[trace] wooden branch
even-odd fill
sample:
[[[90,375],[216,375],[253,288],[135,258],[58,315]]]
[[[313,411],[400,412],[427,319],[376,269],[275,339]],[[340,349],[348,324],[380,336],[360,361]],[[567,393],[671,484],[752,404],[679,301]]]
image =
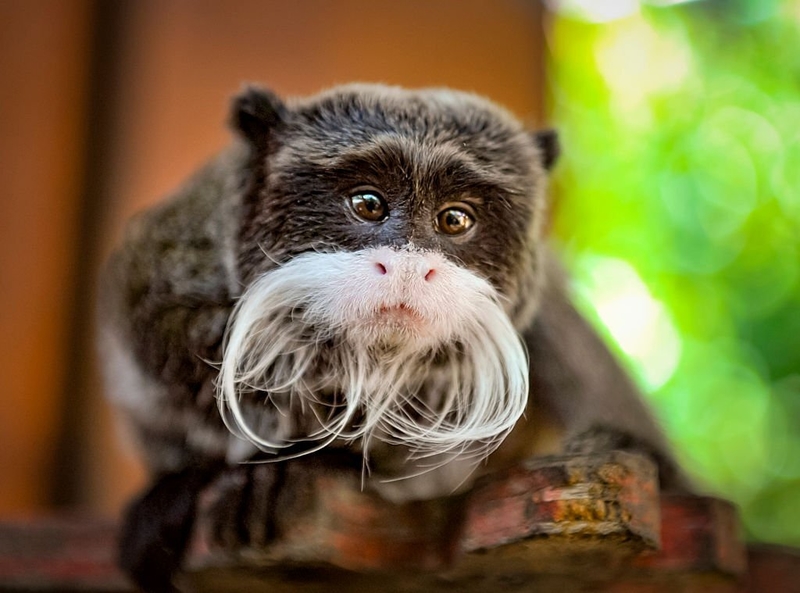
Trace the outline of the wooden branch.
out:
[[[278,591],[336,593],[351,591],[412,592],[570,592],[591,591],[614,593],[757,593],[765,591],[800,593],[800,550],[758,547],[747,554],[738,533],[737,517],[732,504],[713,498],[686,496],[658,496],[654,467],[647,458],[615,451],[601,455],[544,459],[484,478],[466,495],[396,506],[361,488],[360,468],[328,453],[281,464],[251,465],[228,469],[204,493],[186,574],[179,576],[182,589],[199,592]],[[114,567],[115,548],[113,524],[72,518],[0,523],[0,590],[121,592],[131,590]]]
[[[299,459],[285,465],[267,464],[232,470],[211,487],[204,503],[187,579],[200,591],[281,590],[321,591],[334,581],[341,590],[431,591],[448,588],[461,591],[513,590],[513,583],[526,590],[534,583],[543,591],[570,591],[591,582],[597,591],[602,583],[636,587],[654,574],[671,584],[695,574],[734,588],[745,569],[744,548],[736,533],[736,516],[732,505],[714,499],[683,497],[665,498],[663,523],[654,465],[646,457],[623,452],[539,460],[483,479],[465,496],[395,505],[361,489],[358,470],[337,465],[335,460]],[[656,553],[664,530],[665,550]]]

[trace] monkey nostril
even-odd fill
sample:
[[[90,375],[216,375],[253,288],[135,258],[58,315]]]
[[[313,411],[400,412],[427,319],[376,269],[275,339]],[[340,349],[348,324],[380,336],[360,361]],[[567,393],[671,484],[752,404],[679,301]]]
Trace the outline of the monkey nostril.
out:
[[[388,271],[385,265],[379,262],[376,262],[376,267],[380,274],[383,275],[387,274]]]
[[[436,272],[432,267],[425,275],[424,277],[425,281],[431,281],[433,277],[434,277]]]

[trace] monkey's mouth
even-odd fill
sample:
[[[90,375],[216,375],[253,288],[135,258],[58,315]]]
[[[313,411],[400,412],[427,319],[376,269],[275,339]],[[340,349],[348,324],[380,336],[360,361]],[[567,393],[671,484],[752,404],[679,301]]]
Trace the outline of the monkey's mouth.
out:
[[[423,319],[420,313],[405,303],[401,303],[393,305],[383,305],[378,308],[377,315],[383,317],[416,320],[422,321]]]
[[[389,331],[398,330],[414,330],[419,331],[425,329],[429,324],[424,315],[414,308],[405,303],[398,303],[396,304],[387,304],[379,306],[374,312],[370,321],[375,327]]]

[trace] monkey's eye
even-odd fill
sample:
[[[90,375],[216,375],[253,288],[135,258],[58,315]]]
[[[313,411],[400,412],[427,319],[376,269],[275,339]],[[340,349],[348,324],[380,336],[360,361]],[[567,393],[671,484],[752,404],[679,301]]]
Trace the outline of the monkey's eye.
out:
[[[373,222],[380,222],[387,218],[388,214],[388,207],[384,199],[377,192],[370,190],[363,190],[353,194],[350,198],[350,203],[353,210],[358,217],[366,221]]]
[[[448,235],[459,235],[464,233],[470,229],[475,223],[475,217],[467,207],[458,207],[452,206],[444,209],[439,212],[436,217],[436,227],[439,232]]]

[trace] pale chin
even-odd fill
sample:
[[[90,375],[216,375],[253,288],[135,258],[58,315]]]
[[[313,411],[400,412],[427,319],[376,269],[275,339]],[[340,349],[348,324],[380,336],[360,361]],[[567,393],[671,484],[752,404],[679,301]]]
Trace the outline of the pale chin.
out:
[[[388,307],[379,309],[365,318],[356,321],[345,332],[348,340],[354,345],[367,345],[375,348],[408,349],[417,350],[432,349],[446,340],[446,336],[440,335],[433,320],[427,318],[420,313],[405,307]]]
[[[229,323],[218,385],[220,411],[231,432],[263,450],[275,453],[298,439],[310,442],[308,453],[336,441],[359,442],[367,457],[370,441],[405,446],[415,459],[451,458],[465,454],[479,461],[499,444],[525,411],[528,394],[528,365],[526,352],[493,287],[483,278],[436,253],[407,249],[378,248],[353,252],[311,253],[300,256],[258,278],[241,297]],[[253,403],[243,407],[242,400],[256,401],[266,415],[282,414],[281,429],[265,433],[257,427],[271,424],[252,419]],[[285,420],[290,409],[314,415],[314,427],[301,434]],[[321,393],[339,393],[337,406],[323,400]]]

